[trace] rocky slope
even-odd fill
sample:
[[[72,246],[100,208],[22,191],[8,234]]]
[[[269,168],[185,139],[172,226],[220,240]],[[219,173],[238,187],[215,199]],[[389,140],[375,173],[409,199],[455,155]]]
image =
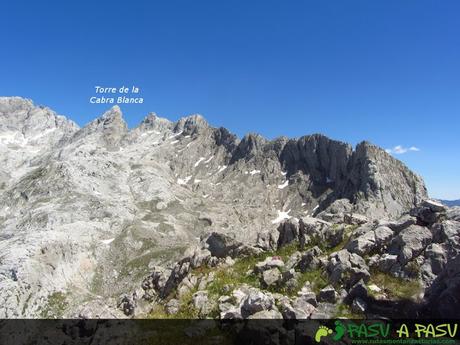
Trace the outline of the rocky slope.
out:
[[[31,317],[88,316],[124,317],[120,307],[120,296],[138,289],[144,279],[160,266],[170,270],[188,248],[201,244],[207,233],[215,231],[245,245],[242,255],[260,255],[260,251],[275,250],[281,240],[272,234],[287,221],[297,223],[309,215],[333,225],[343,223],[344,215],[359,214],[369,220],[396,219],[426,200],[426,190],[421,178],[383,150],[367,142],[360,143],[355,149],[349,145],[317,134],[295,139],[280,138],[270,141],[251,133],[240,140],[224,128],[213,128],[199,115],[191,115],[174,123],[150,113],[137,128],[128,130],[119,108],[115,107],[82,128],[47,108],[34,106],[28,99],[2,97],[0,104],[0,219],[0,317]],[[170,282],[167,289],[159,294],[164,298],[177,290],[177,282]],[[228,253],[213,256],[220,259]]]
[[[407,214],[394,221],[383,220],[371,221],[362,216],[345,214],[342,224],[333,224],[311,216],[286,221],[268,236],[268,240],[255,245],[248,245],[221,233],[214,232],[202,238],[202,242],[170,269],[155,266],[138,289],[122,298],[119,306],[127,316],[164,318],[169,317],[192,318],[249,319],[317,319],[344,317],[353,318],[457,318],[460,304],[460,277],[459,273],[460,235],[459,209],[448,209],[437,202],[426,200]]]

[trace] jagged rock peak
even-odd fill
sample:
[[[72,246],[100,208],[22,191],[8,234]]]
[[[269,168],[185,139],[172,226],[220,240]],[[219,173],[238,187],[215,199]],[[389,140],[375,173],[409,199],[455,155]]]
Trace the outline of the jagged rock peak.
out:
[[[352,188],[354,196],[350,199],[355,200],[360,199],[357,204],[367,202],[367,204],[361,208],[365,209],[370,204],[377,208],[373,210],[367,210],[368,213],[373,213],[376,217],[385,215],[396,216],[401,213],[401,204],[405,210],[418,204],[423,200],[427,198],[427,191],[422,178],[418,175],[410,170],[406,165],[389,154],[381,148],[367,141],[363,141],[357,145],[352,157],[347,188]]]
[[[0,113],[2,116],[6,116],[20,110],[28,110],[34,107],[32,100],[20,97],[14,96],[12,97],[0,97]]]
[[[173,122],[165,118],[159,117],[156,113],[152,112],[151,112],[142,120],[141,124],[137,127],[141,132],[156,131],[162,132],[166,130],[171,130],[173,126]]]
[[[72,121],[63,116],[57,114],[49,108],[42,106],[36,106],[31,100],[19,97],[0,97],[0,131],[11,131],[18,132],[25,137],[38,136],[42,136],[51,131],[58,129],[62,132],[68,133],[72,133],[78,130],[78,126]]]
[[[125,127],[127,127],[125,121],[124,121],[122,112],[119,106],[117,105],[116,105],[104,113],[101,117],[95,120],[98,124],[108,125],[108,124],[112,123]]]
[[[270,142],[262,136],[258,134],[254,133],[247,133],[243,138],[239,144],[233,157],[234,162],[235,161],[243,158],[247,160],[261,153],[266,145]]]
[[[76,133],[73,139],[74,141],[92,135],[100,135],[108,148],[111,149],[117,147],[123,138],[128,132],[127,124],[124,120],[120,107],[115,105],[100,117],[91,122]]]
[[[107,111],[100,117],[94,120],[84,127],[83,130],[86,130],[90,132],[99,131],[105,132],[112,131],[127,132],[127,127],[126,123],[123,118],[122,112],[119,106],[116,105]]]
[[[320,134],[314,134],[312,135],[304,136],[298,139],[292,139],[287,142],[281,154],[281,160],[289,173],[293,173],[301,171],[311,176],[312,180],[316,183],[329,182],[339,183],[347,176],[348,163],[353,151],[352,147],[348,144],[332,139]]]
[[[198,114],[194,114],[189,116],[181,118],[176,124],[174,128],[174,132],[183,131],[183,135],[191,135],[200,133],[209,128],[209,125],[202,115]]]

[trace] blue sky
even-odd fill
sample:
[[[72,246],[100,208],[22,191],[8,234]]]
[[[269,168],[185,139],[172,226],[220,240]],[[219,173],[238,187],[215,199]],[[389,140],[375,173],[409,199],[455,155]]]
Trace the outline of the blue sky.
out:
[[[137,85],[141,90],[143,105],[122,105],[127,122],[133,128],[150,110],[173,120],[190,113],[202,113],[214,126],[224,126],[240,136],[247,132],[257,132],[269,138],[284,135],[294,137],[318,132],[354,144],[366,139],[384,148],[402,147],[398,152],[414,147],[418,149],[395,155],[424,177],[433,198],[460,198],[459,120],[460,112],[460,1],[393,0],[278,1],[200,1],[65,1],[27,2],[19,1],[3,2],[0,14],[1,49],[0,54],[0,95],[17,95],[33,99],[38,104],[47,105],[82,125],[98,116],[110,106],[89,104],[95,85],[113,87]]]

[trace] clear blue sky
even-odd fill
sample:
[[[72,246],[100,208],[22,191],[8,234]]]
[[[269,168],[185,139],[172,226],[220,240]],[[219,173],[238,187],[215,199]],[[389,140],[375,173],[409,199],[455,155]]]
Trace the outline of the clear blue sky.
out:
[[[419,0],[252,1],[188,1],[13,1],[3,2],[0,14],[1,49],[0,54],[0,95],[17,95],[33,99],[36,103],[47,105],[82,125],[96,117],[110,106],[88,104],[95,85],[109,86],[138,85],[146,102],[141,105],[121,106],[128,123],[133,128],[150,110],[173,120],[191,113],[201,113],[215,126],[224,126],[240,136],[247,132],[257,132],[270,138],[282,135],[297,136],[318,132],[354,144],[365,139],[387,148],[419,148],[396,156],[424,177],[432,197],[460,198],[459,120],[460,110],[460,1]]]

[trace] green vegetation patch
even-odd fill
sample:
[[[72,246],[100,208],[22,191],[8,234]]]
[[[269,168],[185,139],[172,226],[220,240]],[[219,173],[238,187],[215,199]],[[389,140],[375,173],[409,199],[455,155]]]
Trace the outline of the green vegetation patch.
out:
[[[48,297],[46,306],[41,310],[40,314],[42,318],[52,319],[53,318],[62,318],[63,315],[68,306],[67,298],[67,294],[62,292],[58,291],[51,293]]]
[[[418,280],[409,280],[395,277],[387,273],[385,273],[375,270],[371,271],[371,277],[368,285],[373,284],[381,288],[383,292],[392,298],[401,299],[414,299],[422,290],[422,286]],[[370,295],[375,295],[374,291],[369,291]]]

